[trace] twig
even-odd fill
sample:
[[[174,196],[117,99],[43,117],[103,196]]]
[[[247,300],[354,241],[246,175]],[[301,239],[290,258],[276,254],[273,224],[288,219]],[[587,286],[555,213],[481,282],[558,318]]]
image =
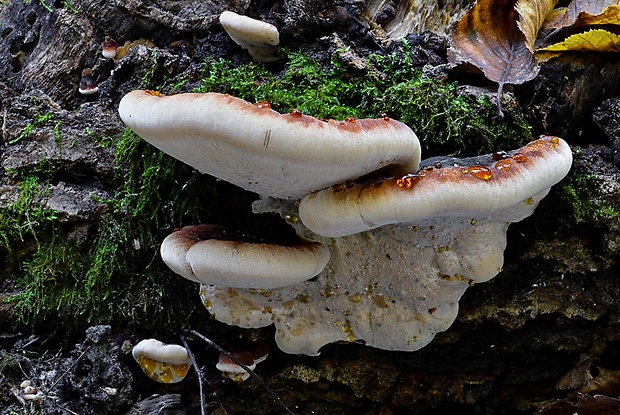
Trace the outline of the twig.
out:
[[[79,361],[90,348],[92,346],[88,346],[71,364],[63,374],[49,387],[50,392],[58,383]]]
[[[273,400],[289,414],[291,415],[295,415],[286,405],[277,394],[274,393],[267,385],[260,376],[259,376],[252,370],[236,358],[230,353],[208,338],[196,331],[191,329],[187,329],[183,331],[185,335],[189,334],[199,338],[220,352],[226,355],[230,359],[246,371],[252,378],[256,380],[267,393],[271,396]]]
[[[206,415],[206,409],[204,396],[203,383],[203,371],[198,365],[194,355],[190,348],[188,343],[186,337],[185,333],[180,336],[180,339],[187,351],[190,359],[193,365],[195,370],[198,377],[199,385],[200,403],[201,411],[201,415]]]

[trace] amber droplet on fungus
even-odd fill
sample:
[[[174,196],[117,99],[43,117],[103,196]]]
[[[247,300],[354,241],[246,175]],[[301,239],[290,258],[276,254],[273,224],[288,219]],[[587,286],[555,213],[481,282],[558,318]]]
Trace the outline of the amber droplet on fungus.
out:
[[[499,170],[506,171],[510,170],[510,169],[512,165],[512,161],[509,157],[508,159],[502,159],[496,162],[495,164],[495,168],[497,168]]]
[[[351,123],[355,123],[356,121],[357,120],[353,117],[347,117],[345,120],[346,122]]]
[[[410,188],[412,187],[421,180],[424,176],[423,174],[410,174],[403,176],[400,178],[396,179],[396,185],[401,188]]]
[[[527,156],[521,153],[517,153],[513,154],[512,158],[519,163],[522,163],[527,161]]]
[[[145,90],[146,93],[152,96],[161,97],[166,96],[160,92],[153,90]]]
[[[510,157],[508,153],[505,151],[500,151],[502,150],[498,151],[497,151],[492,154],[492,157],[494,161],[497,161],[509,158]]]
[[[493,175],[492,171],[488,168],[483,166],[472,166],[468,168],[470,174],[479,179],[484,180],[489,180],[491,179]]]
[[[298,118],[302,116],[302,112],[298,109],[293,109],[292,111],[291,109],[290,115],[296,118]]]
[[[271,104],[269,101],[265,100],[260,100],[253,105],[257,106],[260,109],[267,108],[267,109],[271,108]]]
[[[559,139],[556,137],[551,137],[550,140],[551,143],[556,145],[559,144]]]

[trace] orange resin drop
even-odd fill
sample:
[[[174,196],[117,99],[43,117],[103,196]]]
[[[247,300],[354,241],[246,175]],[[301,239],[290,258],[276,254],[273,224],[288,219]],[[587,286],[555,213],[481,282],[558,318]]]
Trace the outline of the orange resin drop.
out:
[[[145,90],[146,93],[152,96],[160,97],[164,97],[165,95],[157,91],[153,90]]]
[[[403,176],[400,178],[396,179],[396,185],[401,188],[410,188],[412,187],[421,180],[424,176],[425,175],[419,174],[410,174]]]
[[[267,108],[267,109],[271,108],[271,104],[269,101],[265,100],[260,100],[253,105],[257,106],[260,109]]]
[[[488,168],[483,166],[472,166],[468,168],[470,174],[479,179],[484,180],[489,180],[491,179],[493,175],[492,171]]]
[[[509,171],[512,165],[512,160],[510,159],[503,159],[496,162],[495,167],[496,168],[503,171]]]
[[[298,118],[302,116],[302,112],[298,109],[293,109],[290,113],[290,115],[296,118]]]
[[[493,160],[497,161],[509,158],[510,157],[507,152],[503,151],[499,150],[501,151],[494,152],[492,155]]]
[[[519,163],[522,163],[527,161],[527,156],[521,153],[517,153],[513,154],[512,158]]]

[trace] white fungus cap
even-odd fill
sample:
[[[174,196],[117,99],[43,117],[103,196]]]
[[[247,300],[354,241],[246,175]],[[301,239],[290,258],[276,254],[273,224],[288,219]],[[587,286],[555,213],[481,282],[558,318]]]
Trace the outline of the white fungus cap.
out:
[[[192,281],[226,287],[265,289],[276,288],[298,283],[309,279],[320,273],[329,261],[330,256],[329,251],[323,244],[301,240],[289,245],[281,245],[273,243],[255,243],[223,239],[222,232],[223,228],[215,225],[193,225],[176,230],[164,240],[161,246],[161,256],[165,263],[176,273]]]
[[[220,23],[233,41],[249,52],[255,62],[270,62],[278,60],[275,47],[279,44],[279,33],[276,27],[268,23],[264,22],[245,16],[239,15],[230,11],[224,11],[220,16]]]
[[[216,368],[233,380],[238,382],[247,380],[250,376],[250,373],[231,359],[225,354],[221,352],[217,365],[216,363]],[[244,352],[239,353],[231,353],[231,355],[251,370],[256,369],[257,362],[252,357],[250,353]]]
[[[310,193],[347,180],[353,180],[384,168],[392,174],[401,174],[417,170],[420,159],[420,143],[414,132],[404,124],[388,118],[338,121],[317,119],[300,113],[280,114],[270,109],[266,102],[253,104],[231,96],[215,93],[198,94],[194,93],[166,96],[150,91],[138,90],[125,95],[119,104],[119,113],[125,124],[141,137],[163,151],[201,171],[262,195],[283,198],[298,199]]]
[[[390,224],[403,223],[415,225],[435,217],[483,219],[489,217],[511,222],[516,222],[529,215],[540,199],[545,196],[549,189],[567,174],[572,164],[572,152],[567,143],[556,137],[543,137],[514,152],[513,156],[498,160],[490,160],[490,165],[474,165],[454,167],[428,168],[416,173],[376,182],[346,186],[338,185],[309,195],[302,200],[299,207],[299,215],[305,226],[319,235],[334,237],[344,236]]]
[[[187,351],[183,346],[172,344],[167,344],[155,339],[145,339],[136,344],[132,350],[132,356],[147,376],[156,381],[162,383],[175,383],[180,381],[186,376],[191,364]]]

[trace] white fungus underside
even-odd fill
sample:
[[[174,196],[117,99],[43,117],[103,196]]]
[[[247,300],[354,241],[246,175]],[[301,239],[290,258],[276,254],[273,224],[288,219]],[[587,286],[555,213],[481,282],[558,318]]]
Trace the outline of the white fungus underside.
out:
[[[324,344],[340,341],[360,341],[370,346],[388,350],[415,351],[427,345],[437,333],[446,330],[457,317],[459,300],[471,282],[484,282],[492,278],[501,270],[506,242],[506,232],[510,222],[520,220],[532,213],[539,202],[547,194],[546,190],[491,218],[431,219],[414,227],[410,225],[393,225],[341,238],[315,238],[329,245],[332,257],[326,268],[315,280],[280,289],[266,290],[247,290],[201,285],[201,297],[210,312],[220,321],[245,328],[260,327],[275,324],[277,345],[285,352],[317,355]]]

